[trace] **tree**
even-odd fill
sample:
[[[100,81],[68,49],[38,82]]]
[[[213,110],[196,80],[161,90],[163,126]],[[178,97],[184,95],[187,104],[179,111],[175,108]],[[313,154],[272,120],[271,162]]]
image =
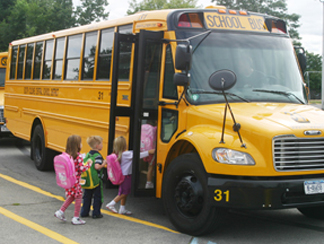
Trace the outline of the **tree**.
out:
[[[305,80],[309,87],[310,91],[310,98],[313,99],[320,99],[321,95],[321,91],[322,73],[321,74],[322,68],[322,57],[318,54],[310,53],[306,52],[307,59],[306,74]]]
[[[92,22],[99,22],[97,21],[108,19],[108,17],[109,13],[105,12],[105,7],[109,5],[108,4],[107,0],[81,0],[81,6],[77,6],[75,13],[74,13],[76,20],[77,25],[82,25],[89,24]]]
[[[68,28],[74,25],[75,21],[72,15],[73,11],[73,7],[72,0],[16,0],[15,4],[11,4],[6,10],[8,13],[6,17],[0,24],[0,50],[4,51],[8,50],[8,44],[14,40],[50,32],[53,31]]]
[[[163,9],[167,9],[188,8],[198,8],[197,3],[198,0],[144,0],[138,3],[136,0],[132,0],[130,3],[129,8],[127,11],[127,14],[130,15],[140,11],[150,10]]]
[[[263,13],[283,19],[287,23],[290,36],[292,38],[294,45],[302,46],[299,40],[301,40],[297,29],[300,25],[298,22],[301,16],[297,14],[287,14],[287,5],[286,0],[210,0],[218,5],[223,5],[231,9],[235,9],[244,10]]]

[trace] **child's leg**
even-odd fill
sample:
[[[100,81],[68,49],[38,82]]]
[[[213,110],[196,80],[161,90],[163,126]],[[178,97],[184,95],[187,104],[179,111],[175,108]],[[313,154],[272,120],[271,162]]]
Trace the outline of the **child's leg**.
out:
[[[80,212],[82,199],[82,195],[80,194],[81,195],[77,195],[75,199],[75,206],[74,213],[74,217],[77,217],[78,219]]]
[[[72,202],[74,201],[75,197],[73,196],[68,196],[65,201],[62,205],[60,209],[62,212],[66,212],[65,211]]]
[[[81,211],[81,217],[85,217],[89,216],[90,206],[91,208],[91,203],[92,199],[93,191],[92,189],[84,189],[83,200],[83,205]]]
[[[120,204],[119,214],[131,215],[132,213],[132,212],[125,209],[126,199],[127,201],[127,195],[122,195],[124,196],[121,200],[121,206]]]
[[[94,189],[93,194],[94,198],[93,207],[92,217],[95,218],[101,218],[101,212],[102,200],[101,187],[101,183],[99,186]]]

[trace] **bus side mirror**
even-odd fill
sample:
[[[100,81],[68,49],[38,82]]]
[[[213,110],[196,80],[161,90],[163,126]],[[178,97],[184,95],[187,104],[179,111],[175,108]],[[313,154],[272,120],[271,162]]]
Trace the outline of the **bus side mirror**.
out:
[[[306,69],[307,62],[305,53],[298,53],[297,56],[299,64],[303,74],[304,74],[304,73]]]
[[[175,73],[173,79],[174,84],[177,86],[189,86],[190,84],[190,75],[185,73]]]
[[[191,68],[192,56],[192,46],[190,45],[179,44],[176,48],[175,65],[175,67],[176,69],[188,72]]]
[[[299,46],[294,46],[295,52],[297,53],[297,57],[299,64],[300,67],[301,69],[303,75],[306,69],[307,61],[304,48]]]
[[[190,83],[190,77],[189,70],[191,69],[192,57],[192,47],[191,45],[179,44],[176,48],[175,64],[175,68],[182,71],[181,73],[175,73],[174,76],[174,84],[177,86],[188,86]]]

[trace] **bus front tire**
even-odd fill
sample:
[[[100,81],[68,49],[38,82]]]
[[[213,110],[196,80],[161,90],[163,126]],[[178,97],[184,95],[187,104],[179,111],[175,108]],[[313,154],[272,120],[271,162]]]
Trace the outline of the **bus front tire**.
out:
[[[318,219],[324,219],[324,206],[317,206],[315,207],[306,207],[298,208],[299,211],[305,216],[309,218]]]
[[[45,146],[45,139],[43,127],[41,125],[37,125],[34,130],[32,140],[32,148],[33,158],[36,168],[41,171],[45,171],[50,169],[51,162],[52,162],[50,158],[50,151]]]
[[[187,234],[197,236],[209,233],[215,230],[221,222],[223,214],[223,210],[211,206],[211,201],[208,197],[207,180],[207,174],[198,155],[193,153],[182,155],[173,160],[170,165],[166,170],[163,182],[163,201],[165,209],[172,224],[180,231]]]

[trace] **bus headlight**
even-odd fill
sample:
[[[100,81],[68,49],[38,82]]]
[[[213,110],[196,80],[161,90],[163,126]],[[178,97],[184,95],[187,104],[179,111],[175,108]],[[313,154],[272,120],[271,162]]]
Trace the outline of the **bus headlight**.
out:
[[[220,163],[226,164],[239,165],[255,165],[255,161],[253,159],[249,154],[238,151],[225,148],[214,148],[212,152],[212,156],[214,160]]]

